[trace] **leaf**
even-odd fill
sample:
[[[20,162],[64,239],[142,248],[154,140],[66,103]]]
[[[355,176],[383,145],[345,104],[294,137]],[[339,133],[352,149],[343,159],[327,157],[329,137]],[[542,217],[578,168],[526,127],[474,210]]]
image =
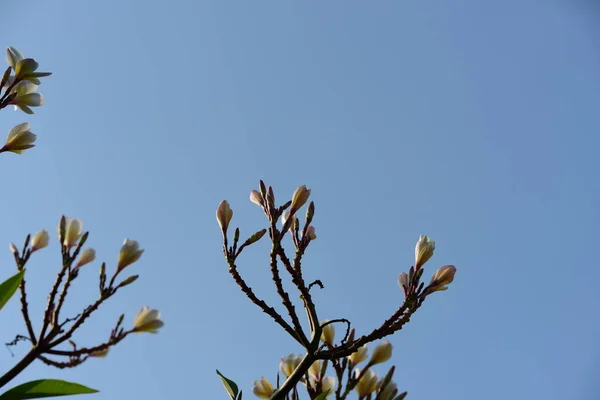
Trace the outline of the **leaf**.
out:
[[[322,393],[315,398],[315,400],[325,400],[330,391],[330,389],[326,390],[328,391]]]
[[[238,388],[236,384],[236,383],[222,375],[217,369],[216,371],[217,373],[221,379],[223,385],[225,389],[230,396],[231,400],[236,400],[238,393]],[[2,400],[1,397],[0,400]]]
[[[0,395],[0,400],[19,400],[43,398],[63,396],[85,394],[97,393],[98,391],[76,383],[73,383],[61,380],[49,379],[43,379],[25,383],[16,387],[15,387]]]
[[[1,310],[4,306],[10,299],[14,294],[20,285],[25,273],[25,269],[24,269],[2,283],[0,285],[0,308]]]

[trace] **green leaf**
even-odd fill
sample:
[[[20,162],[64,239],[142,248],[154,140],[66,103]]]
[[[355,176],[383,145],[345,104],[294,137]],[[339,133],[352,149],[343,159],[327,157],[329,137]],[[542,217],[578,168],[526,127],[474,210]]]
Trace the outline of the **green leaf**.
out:
[[[0,308],[1,310],[4,306],[10,299],[14,294],[20,285],[25,273],[25,269],[24,269],[2,283],[0,285]]]
[[[329,389],[325,392],[324,392],[317,396],[315,400],[325,400],[330,391],[330,389]]]
[[[216,371],[220,378],[225,389],[229,395],[231,399],[232,400],[236,400],[238,393],[238,388],[236,384],[236,383],[222,375],[217,369]],[[1,397],[0,400],[2,400]]]
[[[19,400],[43,398],[63,396],[83,394],[89,394],[98,392],[98,391],[79,384],[68,382],[62,380],[46,379],[28,382],[13,388],[0,395],[0,400]]]

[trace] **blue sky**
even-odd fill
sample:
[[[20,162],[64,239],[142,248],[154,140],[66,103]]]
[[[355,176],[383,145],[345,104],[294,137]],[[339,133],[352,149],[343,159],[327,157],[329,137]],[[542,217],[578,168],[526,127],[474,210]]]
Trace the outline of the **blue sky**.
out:
[[[323,318],[348,317],[361,334],[380,324],[403,300],[395,279],[412,264],[414,242],[423,233],[437,241],[436,255],[426,266],[427,276],[440,265],[454,263],[459,271],[449,291],[433,295],[402,332],[392,337],[397,384],[413,399],[596,399],[600,390],[595,382],[600,368],[598,266],[594,252],[600,219],[599,147],[600,67],[598,7],[592,0],[420,1],[237,2],[213,1],[131,1],[6,3],[0,16],[3,46],[11,45],[40,61],[41,69],[55,72],[40,87],[47,104],[32,117],[5,109],[0,131],[29,120],[39,145],[21,156],[3,154],[4,212],[0,243],[21,242],[26,234],[44,228],[53,232],[61,214],[82,219],[99,258],[113,264],[125,236],[139,241],[146,252],[130,272],[142,274],[138,283],[108,304],[81,332],[80,345],[105,339],[120,312],[129,324],[141,305],[161,309],[166,326],[158,335],[137,335],[114,349],[106,360],[92,360],[72,371],[60,371],[36,363],[13,383],[44,377],[64,378],[102,389],[93,399],[226,399],[214,370],[219,367],[250,395],[252,381],[263,375],[274,378],[280,357],[301,349],[240,293],[227,273],[214,214],[219,201],[228,198],[235,212],[233,222],[246,236],[266,225],[259,209],[247,200],[260,178],[272,185],[281,204],[300,183],[312,188],[318,236],[305,260],[305,276],[321,279],[327,287],[315,296]],[[33,259],[28,272],[31,302],[39,321],[60,257],[55,243]],[[261,296],[279,307],[267,268],[267,242],[250,249],[239,261],[242,274]],[[87,267],[68,302],[73,313],[96,297],[97,264]],[[18,315],[18,302],[12,301],[1,313],[3,343],[26,331]],[[4,277],[13,273],[8,248],[2,257]],[[5,369],[18,360],[7,352],[0,356]]]

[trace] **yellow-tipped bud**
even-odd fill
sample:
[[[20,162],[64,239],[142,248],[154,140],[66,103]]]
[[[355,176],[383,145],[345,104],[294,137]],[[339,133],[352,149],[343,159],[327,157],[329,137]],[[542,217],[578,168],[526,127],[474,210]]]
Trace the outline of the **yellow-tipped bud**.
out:
[[[134,331],[138,333],[146,332],[155,334],[164,324],[160,319],[160,311],[144,306],[136,315],[134,319]]]
[[[301,361],[301,357],[294,354],[290,354],[287,356],[282,358],[279,367],[282,373],[288,378],[298,366]]]
[[[374,365],[383,363],[387,361],[391,358],[392,354],[392,344],[388,341],[381,341],[375,348],[372,354],[371,358],[369,362],[370,365]]]
[[[435,246],[435,242],[431,240],[428,236],[421,235],[415,247],[415,269],[417,270],[423,266],[432,256],[434,252]]]
[[[65,232],[63,240],[63,245],[69,249],[77,244],[83,233],[82,231],[83,223],[81,219],[77,219],[65,217]],[[60,232],[60,221],[59,223],[58,229]]]
[[[253,389],[253,393],[258,397],[264,399],[269,399],[274,391],[273,387],[269,381],[265,377],[261,377],[260,379],[254,382]]]
[[[47,247],[49,243],[49,234],[47,230],[42,230],[38,232],[34,235],[34,236],[31,243],[31,252],[34,252],[43,248]]]
[[[451,265],[446,265],[441,267],[433,274],[428,290],[430,292],[440,291],[447,290],[449,284],[453,282],[456,272],[455,266]]]

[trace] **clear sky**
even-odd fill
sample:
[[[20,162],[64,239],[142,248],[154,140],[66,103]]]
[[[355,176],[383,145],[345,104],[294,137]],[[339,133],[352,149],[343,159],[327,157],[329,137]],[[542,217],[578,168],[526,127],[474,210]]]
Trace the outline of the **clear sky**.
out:
[[[327,287],[315,296],[322,318],[349,317],[360,334],[378,326],[403,301],[396,277],[411,266],[417,236],[425,233],[437,241],[436,255],[426,266],[426,279],[440,265],[454,263],[459,270],[450,290],[433,295],[402,332],[392,337],[398,385],[409,392],[409,399],[598,399],[600,366],[599,271],[594,249],[598,242],[600,192],[598,151],[600,122],[600,9],[593,0],[318,1],[51,1],[4,2],[0,15],[2,46],[12,45],[40,62],[41,70],[55,72],[39,87],[47,102],[33,117],[10,110],[2,111],[2,135],[19,122],[30,121],[39,146],[21,156],[2,154],[4,190],[0,205],[5,211],[1,231],[3,278],[14,272],[7,244],[45,227],[53,234],[60,215],[81,218],[99,257],[113,265],[124,237],[138,240],[147,252],[129,272],[141,274],[140,281],[109,303],[83,330],[77,343],[88,346],[107,337],[118,315],[124,311],[128,325],[143,304],[162,310],[166,325],[159,335],[137,335],[114,349],[106,359],[89,361],[75,370],[61,371],[36,363],[13,383],[49,376],[76,381],[101,390],[93,399],[226,399],[214,368],[236,380],[251,399],[252,381],[263,375],[273,379],[281,356],[301,350],[273,322],[246,299],[231,280],[222,256],[215,210],[220,200],[228,198],[235,212],[233,222],[247,236],[265,225],[262,213],[247,198],[261,178],[274,187],[277,201],[283,203],[300,183],[312,188],[318,238],[311,246],[304,265],[306,277],[321,279]],[[56,240],[29,265],[28,280],[37,322],[60,259]],[[262,297],[280,307],[267,271],[267,241],[249,250],[239,261],[241,273]],[[98,262],[87,267],[69,299],[73,313],[96,297]],[[14,299],[0,314],[2,344],[25,332]],[[3,370],[19,360],[0,351]],[[25,343],[13,350],[24,355]]]

